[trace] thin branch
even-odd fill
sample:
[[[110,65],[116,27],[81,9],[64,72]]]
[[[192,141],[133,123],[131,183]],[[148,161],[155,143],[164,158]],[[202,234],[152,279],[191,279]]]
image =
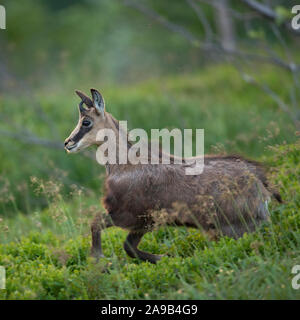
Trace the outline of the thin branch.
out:
[[[132,7],[136,9],[152,19],[156,21],[165,27],[173,32],[181,34],[181,35],[189,41],[193,43],[194,42],[198,42],[201,40],[195,36],[189,31],[185,28],[169,21],[164,17],[160,15],[155,11],[154,10],[134,1],[128,0],[124,0],[124,4],[127,6]]]
[[[206,41],[206,42],[210,42],[212,40],[213,36],[213,32],[210,24],[205,15],[199,7],[194,1],[195,0],[186,0],[186,1],[191,8],[193,9],[202,25],[203,25],[205,31]]]
[[[143,14],[156,21],[171,31],[179,34],[192,43],[192,45],[197,46],[198,48],[211,53],[216,53],[232,60],[235,57],[246,59],[246,60],[272,64],[276,65],[291,72],[294,77],[296,77],[300,67],[293,62],[286,62],[272,52],[269,52],[269,55],[265,55],[247,52],[235,49],[227,49],[214,43],[204,43],[200,41],[200,39],[195,36],[183,27],[174,23],[169,21],[154,10],[132,0],[124,0],[125,4],[143,13]],[[255,85],[271,97],[281,110],[288,114],[297,128],[299,128],[300,123],[296,115],[292,113],[289,106],[266,84],[262,84],[252,77],[244,73],[238,68],[244,80],[249,83]],[[254,7],[258,10],[263,9],[264,15],[273,20],[278,19],[277,14],[272,10],[264,5],[260,6]],[[199,15],[198,7],[194,7],[195,4],[193,0],[185,0]],[[256,1],[246,0],[242,0],[247,4],[257,4]],[[233,60],[235,64],[239,64],[242,62],[237,59]],[[216,6],[216,1],[210,1],[211,6]]]
[[[265,17],[270,20],[275,21],[277,21],[279,18],[278,14],[271,8],[266,5],[261,3],[254,0],[242,0],[246,5],[264,17]],[[287,30],[299,36],[300,34],[300,29],[293,29],[290,22],[289,21],[285,21],[283,24]]]
[[[288,63],[284,61],[277,57],[245,52],[237,49],[229,50],[218,45],[213,43],[203,43],[200,38],[195,36],[185,28],[181,26],[169,21],[154,10],[132,0],[124,0],[124,4],[135,9],[139,11],[150,18],[154,20],[169,30],[175,33],[179,34],[187,40],[194,46],[204,51],[217,54],[221,56],[227,55],[242,58],[248,59],[259,62],[264,63],[274,64],[285,69],[285,70],[296,72],[300,71],[300,66],[293,63]]]
[[[247,74],[242,72],[242,76],[243,78],[246,82],[254,85],[265,92],[268,96],[272,98],[272,99],[282,111],[289,115],[291,119],[295,125],[296,128],[299,128],[300,123],[298,119],[296,117],[291,111],[289,106],[265,83],[260,83],[255,79],[251,76]]]
[[[229,7],[228,7],[224,10],[227,10],[233,17],[244,21],[247,20],[251,20],[260,16],[258,13],[254,12],[245,13],[241,13]],[[207,5],[209,5],[215,9],[219,8],[218,7],[218,5],[217,1],[213,0],[198,0],[198,2],[203,3]]]
[[[0,130],[0,135],[8,137],[22,142],[23,143],[31,145],[36,145],[49,148],[63,151],[64,150],[64,146],[62,142],[47,140],[48,139],[39,138],[32,134],[30,134],[26,132],[12,132],[4,130]],[[88,151],[84,151],[82,154],[86,157],[95,160],[95,155],[93,155],[93,153]]]
[[[264,4],[260,3],[256,1],[250,0],[241,0],[248,6],[260,14],[268,18],[269,19],[274,20],[277,18],[277,14],[270,8]]]
[[[25,143],[47,147],[54,149],[58,149],[63,150],[63,143],[58,142],[45,139],[42,139],[32,135],[24,134],[24,132],[16,132],[16,133],[3,130],[0,130],[0,135],[2,135],[21,141]]]

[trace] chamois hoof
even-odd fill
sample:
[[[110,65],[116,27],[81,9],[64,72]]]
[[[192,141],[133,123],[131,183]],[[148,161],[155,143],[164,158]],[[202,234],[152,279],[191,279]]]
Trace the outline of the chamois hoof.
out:
[[[147,260],[150,262],[154,264],[155,264],[163,258],[165,257],[169,257],[168,256],[167,254],[162,254],[158,255],[152,255],[151,259]]]
[[[102,252],[91,250],[90,256],[96,259],[96,262],[98,262],[100,258],[105,258],[104,254]]]
[[[171,258],[175,256],[170,253],[166,253],[164,254],[159,255],[161,261],[162,258],[168,257],[166,258]]]
[[[158,260],[159,262],[162,258],[167,257],[169,256],[166,254],[160,254],[162,255],[158,255]]]

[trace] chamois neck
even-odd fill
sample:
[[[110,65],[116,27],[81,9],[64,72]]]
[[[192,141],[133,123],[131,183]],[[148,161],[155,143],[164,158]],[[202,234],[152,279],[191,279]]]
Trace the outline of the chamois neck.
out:
[[[106,114],[107,120],[107,124],[108,128],[110,128],[115,132],[116,140],[116,164],[109,164],[109,163],[105,165],[107,175],[108,175],[113,172],[130,164],[128,160],[128,152],[129,148],[133,145],[128,141],[128,132],[123,129],[119,124],[119,121],[112,116],[111,114],[107,113]],[[126,164],[120,164],[120,153],[121,155],[123,151],[124,155],[126,152]],[[124,150],[121,149],[124,148]]]

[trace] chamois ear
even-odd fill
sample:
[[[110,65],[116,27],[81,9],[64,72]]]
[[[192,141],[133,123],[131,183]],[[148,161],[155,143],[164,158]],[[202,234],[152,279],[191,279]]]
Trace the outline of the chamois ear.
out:
[[[85,105],[89,108],[93,107],[93,103],[91,99],[83,93],[77,90],[75,91],[77,95],[81,98],[84,104],[87,104]]]
[[[104,117],[105,105],[104,99],[103,98],[99,91],[98,91],[95,89],[91,89],[91,92],[93,100],[94,107],[95,107],[97,112]]]

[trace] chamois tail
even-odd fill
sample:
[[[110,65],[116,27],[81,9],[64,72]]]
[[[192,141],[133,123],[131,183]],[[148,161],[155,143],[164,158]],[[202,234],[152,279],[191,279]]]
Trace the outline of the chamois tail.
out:
[[[251,160],[246,159],[246,160],[249,164],[254,165],[256,169],[255,172],[258,177],[262,182],[264,186],[272,195],[279,203],[284,203],[281,196],[279,192],[269,185],[268,180],[266,176],[266,171],[264,167],[261,163]]]

